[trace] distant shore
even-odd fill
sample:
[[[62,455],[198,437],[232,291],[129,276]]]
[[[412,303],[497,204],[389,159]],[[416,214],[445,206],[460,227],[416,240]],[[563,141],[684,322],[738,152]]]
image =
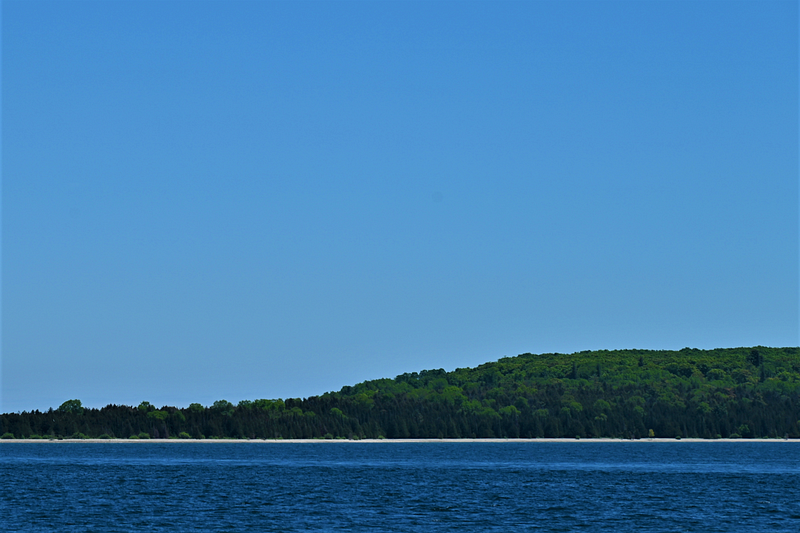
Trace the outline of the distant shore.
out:
[[[622,439],[606,438],[540,438],[530,439],[526,438],[512,439],[497,438],[473,439],[364,439],[357,440],[341,439],[71,439],[1,439],[0,443],[126,443],[134,444],[159,443],[206,443],[211,444],[222,443],[279,444],[283,443],[300,444],[334,443],[341,444],[376,443],[493,443],[647,443],[669,443],[674,442],[707,443],[724,442],[728,443],[755,442],[793,442],[800,443],[800,439],[790,439],[776,438],[766,439],[753,439],[741,438],[737,439],[663,438]]]

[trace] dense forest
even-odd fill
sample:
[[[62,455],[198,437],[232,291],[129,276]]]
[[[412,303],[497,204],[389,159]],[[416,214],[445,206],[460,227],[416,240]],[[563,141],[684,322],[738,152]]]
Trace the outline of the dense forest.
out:
[[[137,406],[109,405],[101,409],[84,408],[79,400],[68,400],[55,410],[0,414],[0,434],[5,438],[235,438],[239,439],[324,438],[473,438],[602,437],[633,438],[654,437],[745,438],[800,437],[800,348],[770,348],[761,346],[753,348],[665,351],[639,350],[592,351],[569,354],[525,354],[455,371],[433,370],[403,374],[391,379],[372,380],[306,399],[261,399],[234,404],[222,399],[209,406],[190,404],[186,409],[166,406],[157,408],[146,401]]]

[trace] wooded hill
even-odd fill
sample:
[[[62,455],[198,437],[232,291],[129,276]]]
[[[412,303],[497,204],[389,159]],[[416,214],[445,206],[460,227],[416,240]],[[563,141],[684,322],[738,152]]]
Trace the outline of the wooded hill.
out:
[[[4,438],[42,437],[193,438],[362,438],[613,437],[785,437],[800,438],[800,348],[770,348],[761,346],[753,348],[665,351],[637,350],[587,351],[570,354],[525,354],[455,371],[428,370],[346,386],[339,391],[306,398],[243,401],[236,405],[221,399],[208,407],[192,403],[187,409],[166,406],[159,409],[145,401],[137,407],[109,405],[101,409],[84,409],[79,400],[69,400],[56,409],[0,415],[0,431]]]

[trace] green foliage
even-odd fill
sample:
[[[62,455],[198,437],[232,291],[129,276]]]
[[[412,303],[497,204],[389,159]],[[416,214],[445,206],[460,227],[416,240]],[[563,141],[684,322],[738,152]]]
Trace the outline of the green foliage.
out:
[[[102,409],[86,409],[71,400],[55,411],[0,414],[0,431],[16,435],[131,435],[137,438],[202,437],[247,439],[330,438],[362,438],[555,437],[712,437],[735,434],[754,438],[783,436],[800,437],[800,422],[796,413],[800,404],[800,349],[760,347],[702,350],[688,348],[678,351],[604,350],[565,354],[525,354],[450,372],[439,369],[402,374],[392,379],[371,380],[310,398],[244,400],[236,406],[222,399],[207,408],[195,403],[184,409],[166,406],[158,410],[147,401],[136,407],[109,405]]]
[[[155,410],[156,411],[151,411],[147,413],[147,418],[161,422],[165,421],[169,417],[169,413],[165,411]]]
[[[499,414],[503,417],[517,417],[520,415],[520,411],[514,405],[504,407],[499,410]]]
[[[211,407],[211,410],[223,416],[230,417],[234,414],[235,408],[233,404],[223,399],[215,401]]]
[[[104,433],[100,435],[99,434],[98,439],[111,439],[112,437],[106,433]]]
[[[752,349],[748,355],[746,359],[748,363],[752,364],[753,366],[758,367],[762,365],[763,361],[763,357],[758,349]]]
[[[253,407],[258,410],[263,411],[268,411],[272,407],[274,402],[270,400],[266,399],[258,399],[253,401]]]
[[[189,433],[185,432],[180,432],[178,436],[179,436],[180,439],[190,439],[191,437],[191,435]]]
[[[593,405],[594,410],[598,412],[607,412],[611,411],[611,405],[606,400],[602,399],[597,399]]]
[[[76,399],[66,401],[59,406],[58,411],[64,413],[82,414],[84,410],[82,406],[82,401]]]
[[[14,439],[15,437],[13,433],[7,432],[0,436],[0,439]]]
[[[707,380],[712,381],[722,381],[727,379],[728,375],[724,370],[720,369],[712,369],[707,372],[705,376]]]

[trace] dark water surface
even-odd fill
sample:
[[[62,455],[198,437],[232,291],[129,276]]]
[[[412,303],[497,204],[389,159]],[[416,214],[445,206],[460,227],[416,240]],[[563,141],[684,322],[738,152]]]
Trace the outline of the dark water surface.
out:
[[[0,447],[0,529],[4,531],[418,531],[771,531],[800,532],[800,443],[656,443],[634,442],[596,443],[433,443],[130,443],[122,444],[56,443],[3,443]]]

